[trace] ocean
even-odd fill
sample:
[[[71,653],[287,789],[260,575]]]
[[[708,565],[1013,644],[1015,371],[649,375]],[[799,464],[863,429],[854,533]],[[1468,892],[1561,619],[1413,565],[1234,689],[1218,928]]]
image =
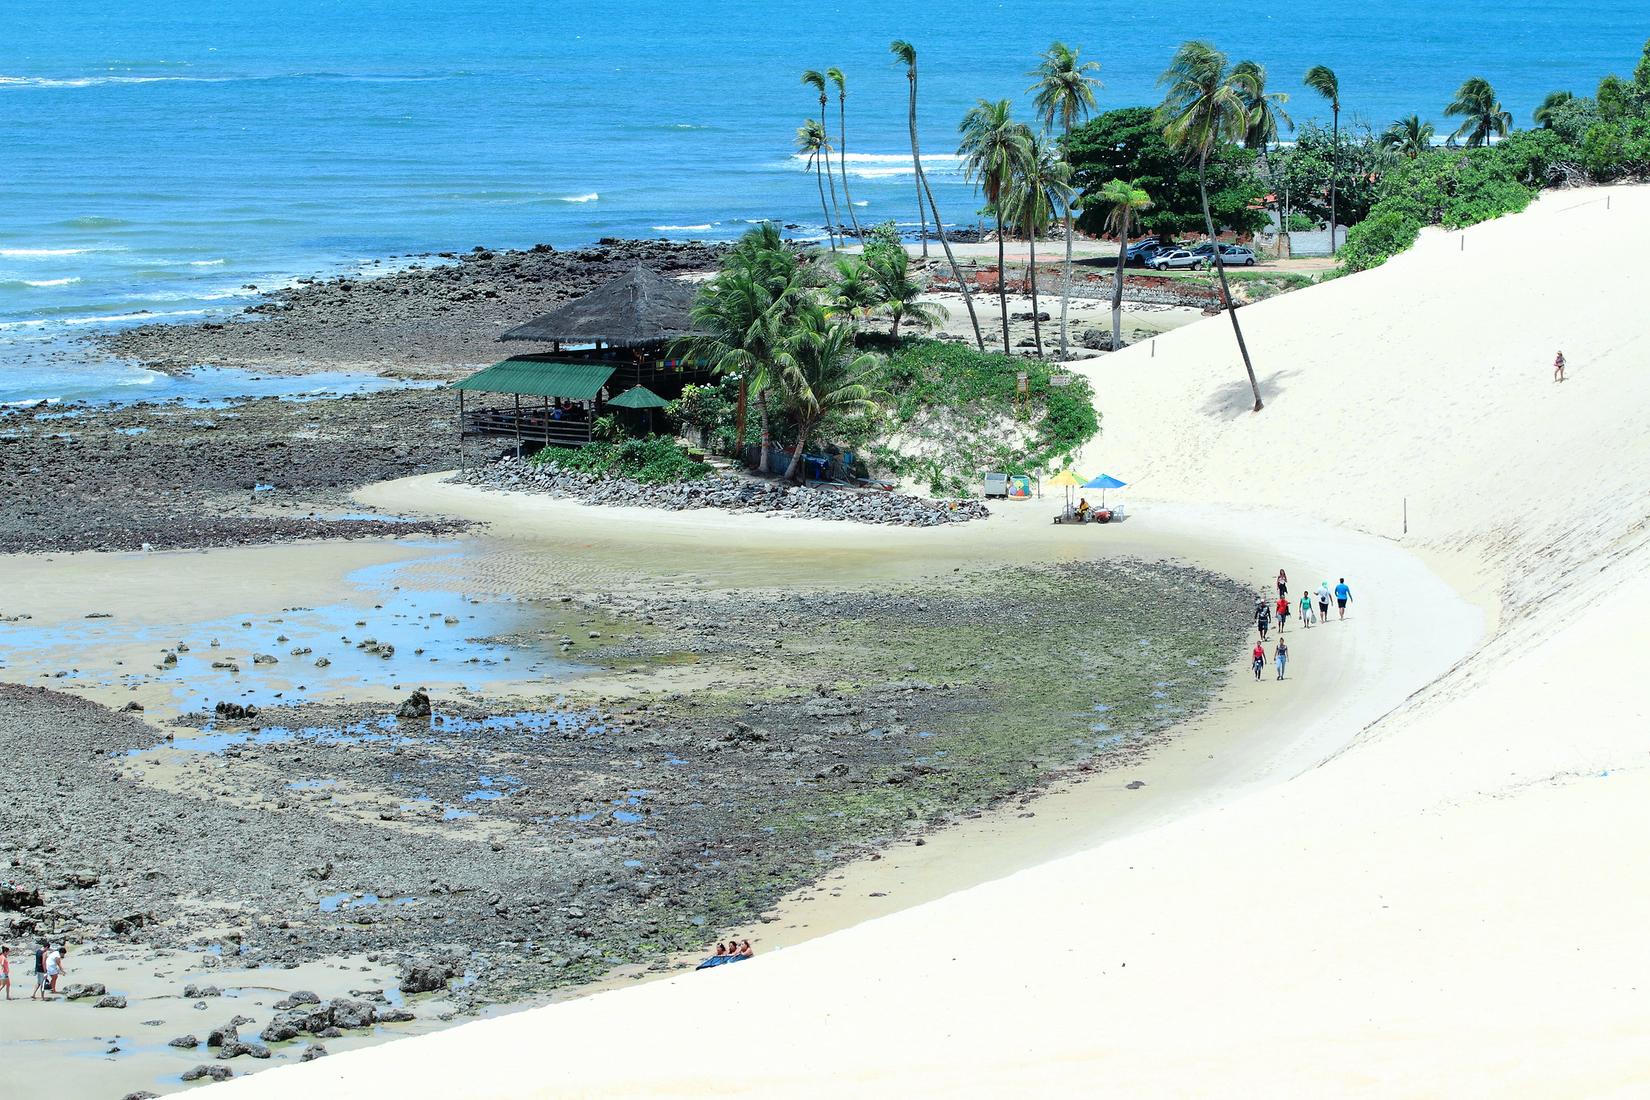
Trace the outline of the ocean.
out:
[[[1465,76],[1487,76],[1522,126],[1548,90],[1590,91],[1605,72],[1630,73],[1650,26],[1641,0],[1395,2],[1381,15],[1292,0],[1262,6],[1225,0],[1116,10],[1053,0],[906,3],[707,0],[531,3],[520,0],[300,0],[262,5],[222,0],[10,0],[0,37],[0,403],[63,399],[120,400],[179,391],[180,384],[129,365],[98,361],[77,339],[97,327],[235,311],[258,289],[391,257],[482,245],[575,247],[605,236],[727,238],[766,218],[792,224],[796,236],[819,236],[822,219],[814,180],[793,154],[795,130],[818,106],[800,71],[837,65],[848,75],[848,172],[860,222],[915,222],[903,71],[887,53],[890,39],[909,38],[920,52],[923,157],[947,222],[972,223],[980,202],[955,169],[955,124],[975,99],[1012,97],[1029,113],[1026,72],[1054,38],[1103,63],[1101,109],[1156,102],[1156,79],[1178,42],[1199,36],[1266,66],[1298,123],[1328,113],[1298,82],[1309,65],[1325,62],[1340,74],[1344,118],[1379,126],[1414,111],[1443,125],[1442,107]],[[251,378],[226,371],[189,392],[255,389]]]

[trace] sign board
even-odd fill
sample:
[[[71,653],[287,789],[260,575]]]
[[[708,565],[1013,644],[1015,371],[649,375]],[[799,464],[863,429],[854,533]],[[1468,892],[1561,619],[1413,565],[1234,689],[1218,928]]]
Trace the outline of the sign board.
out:
[[[1017,388],[1018,392],[1023,394],[1028,392],[1028,372],[1018,372],[1016,377],[1017,381]]]
[[[1051,374],[1049,382],[1051,386],[1060,387],[1071,385],[1074,377],[1070,374],[1061,373]]]

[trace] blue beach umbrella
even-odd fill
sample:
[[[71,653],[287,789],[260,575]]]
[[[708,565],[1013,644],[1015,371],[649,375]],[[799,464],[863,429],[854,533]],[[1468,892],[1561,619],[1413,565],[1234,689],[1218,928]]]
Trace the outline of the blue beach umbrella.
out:
[[[1106,506],[1104,492],[1109,489],[1126,487],[1126,483],[1107,474],[1101,474],[1083,484],[1083,488],[1099,488],[1103,491],[1102,507]]]

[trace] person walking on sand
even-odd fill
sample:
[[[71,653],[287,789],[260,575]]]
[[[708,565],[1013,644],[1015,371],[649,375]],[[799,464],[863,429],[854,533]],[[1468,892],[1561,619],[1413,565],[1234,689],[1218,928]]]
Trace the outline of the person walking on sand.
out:
[[[1319,621],[1326,624],[1331,595],[1331,591],[1328,583],[1325,579],[1318,590]]]
[[[1280,599],[1287,597],[1288,591],[1288,585],[1286,572],[1280,568],[1276,581],[1277,592]]]
[[[46,964],[49,991],[54,994],[58,992],[58,983],[61,975],[67,972],[67,968],[64,958],[66,951],[66,945],[59,944],[47,955]]]
[[[0,945],[0,986],[4,987],[6,1000],[12,1000],[11,989],[11,977],[9,949],[9,945]]]
[[[1343,576],[1335,587],[1334,592],[1338,613],[1338,619],[1344,620],[1347,603],[1352,599],[1351,591]]]
[[[1256,623],[1261,641],[1267,640],[1271,623],[1271,610],[1269,606],[1263,603],[1258,610]]]
[[[1285,678],[1285,669],[1288,657],[1288,646],[1281,636],[1280,630],[1280,637],[1275,650],[1276,680],[1280,681]]]
[[[34,989],[31,995],[30,999],[48,1000],[46,958],[50,948],[44,941],[38,944],[34,956]]]
[[[1251,655],[1253,672],[1257,683],[1261,680],[1266,660],[1266,654],[1263,644],[1258,640]]]
[[[1278,628],[1280,639],[1284,632],[1290,612],[1290,603],[1286,596],[1280,595],[1276,604]]]
[[[1562,350],[1558,351],[1553,364],[1554,372],[1554,381],[1560,383],[1565,380],[1565,373],[1566,361]]]
[[[1313,603],[1310,593],[1303,593],[1300,602],[1300,616],[1303,626],[1309,628],[1314,623],[1313,612]]]

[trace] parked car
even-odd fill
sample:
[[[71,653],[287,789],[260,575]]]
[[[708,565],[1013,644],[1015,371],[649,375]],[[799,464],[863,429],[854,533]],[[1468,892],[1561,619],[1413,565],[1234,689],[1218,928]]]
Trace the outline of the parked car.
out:
[[[1195,270],[1203,269],[1209,262],[1208,257],[1198,255],[1184,248],[1155,253],[1147,262],[1148,267],[1160,271],[1172,268],[1189,268]]]
[[[1256,262],[1256,255],[1252,250],[1244,246],[1228,245],[1223,245],[1221,254],[1224,262],[1229,265],[1240,266],[1253,266]],[[1213,248],[1209,242],[1203,242],[1189,250],[1195,254],[1211,260],[1213,256]]]
[[[1152,256],[1163,249],[1161,242],[1155,238],[1149,238],[1129,244],[1126,253],[1126,264],[1146,265]]]

